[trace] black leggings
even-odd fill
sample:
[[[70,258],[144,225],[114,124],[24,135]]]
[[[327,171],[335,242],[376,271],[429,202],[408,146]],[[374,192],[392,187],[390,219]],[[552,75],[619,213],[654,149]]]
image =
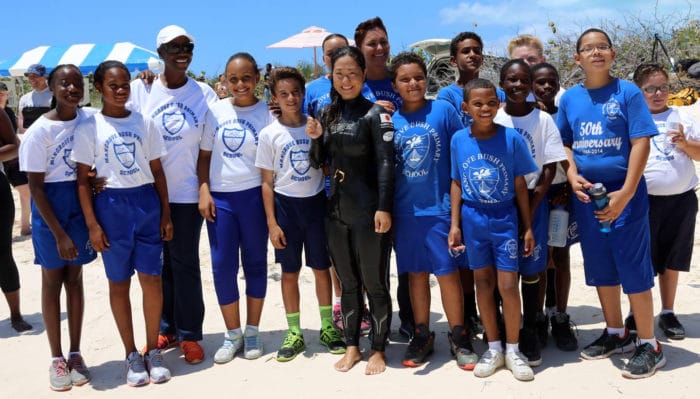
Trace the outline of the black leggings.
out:
[[[17,267],[12,254],[12,230],[14,222],[15,213],[15,209],[12,195],[10,185],[4,173],[0,171],[0,288],[3,293],[14,292],[20,288],[19,275]]]
[[[391,321],[391,300],[388,287],[390,250],[390,237],[388,233],[380,234],[374,232],[373,224],[349,225],[333,217],[326,217],[326,232],[328,239],[328,249],[340,281],[342,289],[341,301],[346,342],[347,346],[359,346],[360,329],[363,305],[363,286],[367,294],[370,308],[373,337],[370,348],[376,351],[384,351]]]

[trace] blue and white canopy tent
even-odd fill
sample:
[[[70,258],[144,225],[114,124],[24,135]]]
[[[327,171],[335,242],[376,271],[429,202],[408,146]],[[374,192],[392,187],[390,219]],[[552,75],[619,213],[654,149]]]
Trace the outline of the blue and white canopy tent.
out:
[[[32,64],[43,64],[49,72],[56,66],[62,64],[73,64],[79,67],[82,73],[86,76],[94,71],[99,64],[106,60],[117,60],[123,62],[132,73],[147,70],[159,71],[160,65],[158,54],[129,42],[120,42],[109,44],[77,44],[65,46],[40,46],[26,52],[19,56],[0,62],[0,76],[22,76],[28,67]]]

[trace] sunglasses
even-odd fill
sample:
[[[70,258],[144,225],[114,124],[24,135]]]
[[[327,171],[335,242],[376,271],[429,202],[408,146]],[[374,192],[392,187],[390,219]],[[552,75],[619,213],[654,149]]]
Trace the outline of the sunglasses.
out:
[[[670,85],[668,84],[663,84],[659,86],[655,86],[651,85],[643,88],[641,89],[646,93],[650,94],[654,94],[658,91],[663,92],[661,93],[666,93],[670,91]]]
[[[175,43],[166,43],[161,46],[167,54],[177,54],[182,52],[187,53],[192,53],[194,47],[194,43],[190,42],[181,44]]]

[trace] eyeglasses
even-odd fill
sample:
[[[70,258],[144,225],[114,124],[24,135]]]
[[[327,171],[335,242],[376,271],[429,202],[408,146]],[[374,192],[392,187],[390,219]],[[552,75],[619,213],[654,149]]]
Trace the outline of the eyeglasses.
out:
[[[182,52],[187,53],[192,53],[194,47],[194,43],[190,42],[181,44],[175,43],[166,43],[161,46],[167,54],[177,54]]]
[[[661,93],[666,93],[670,91],[670,85],[668,84],[663,84],[659,86],[649,86],[642,88],[643,91],[648,94],[654,94],[658,91],[663,92]]]
[[[612,46],[605,44],[604,45],[590,46],[586,46],[580,49],[579,48],[579,53],[587,54],[592,52],[597,49],[600,52],[605,52],[611,50]]]

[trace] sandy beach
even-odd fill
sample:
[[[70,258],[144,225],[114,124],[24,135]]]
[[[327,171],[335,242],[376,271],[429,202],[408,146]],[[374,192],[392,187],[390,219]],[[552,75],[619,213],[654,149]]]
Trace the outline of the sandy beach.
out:
[[[217,305],[213,284],[206,229],[203,229],[200,251],[206,310],[203,345],[207,358],[199,365],[188,365],[182,357],[178,347],[165,352],[165,359],[173,374],[173,379],[168,383],[137,388],[128,387],[125,382],[124,352],[109,307],[107,282],[100,258],[84,267],[85,305],[82,352],[93,375],[91,383],[64,393],[53,393],[48,386],[49,349],[42,320],[40,299],[41,281],[40,267],[33,264],[33,251],[30,237],[19,237],[19,223],[15,227],[14,255],[20,271],[22,308],[25,319],[34,326],[34,331],[18,336],[10,326],[6,301],[0,301],[0,350],[6,362],[0,374],[0,398],[42,398],[59,396],[81,398],[188,398],[206,396],[265,398],[364,398],[433,397],[550,398],[570,397],[605,398],[697,398],[700,393],[700,313],[700,269],[697,264],[700,240],[695,239],[695,254],[691,271],[680,276],[675,310],[687,330],[687,339],[680,341],[669,341],[657,327],[656,332],[669,363],[653,377],[642,380],[628,380],[621,377],[620,370],[631,354],[617,355],[605,360],[585,361],[580,359],[577,352],[559,352],[551,338],[542,353],[543,365],[536,367],[534,382],[519,382],[505,369],[484,380],[457,368],[449,353],[447,337],[448,325],[443,313],[436,281],[432,280],[431,328],[436,332],[435,353],[424,366],[414,369],[402,367],[401,362],[406,343],[397,340],[398,317],[395,298],[391,343],[387,348],[388,367],[385,373],[375,376],[364,376],[364,361],[347,373],[339,373],[332,368],[338,356],[327,353],[318,342],[319,319],[312,274],[308,268],[300,276],[302,326],[307,345],[306,352],[287,364],[275,361],[275,354],[284,336],[286,325],[280,287],[280,266],[273,263],[271,245],[269,252],[268,288],[261,329],[265,352],[262,358],[250,361],[239,356],[226,365],[214,365],[213,355],[223,339],[224,324]],[[583,347],[598,337],[604,324],[595,290],[584,283],[582,258],[578,244],[572,248],[572,286],[568,310],[578,329],[579,347]],[[140,291],[137,280],[133,280],[131,292],[137,347],[145,343]],[[62,328],[64,350],[68,348],[67,325],[64,321]],[[657,314],[660,306],[658,291],[654,288],[654,309]],[[396,269],[392,263],[392,290],[395,295]],[[478,354],[485,350],[485,345],[479,340],[474,343]],[[700,122],[700,102],[691,107]],[[363,338],[361,345],[367,355],[369,343]],[[240,274],[238,284],[242,289],[245,283]],[[629,308],[623,297],[623,313]]]

